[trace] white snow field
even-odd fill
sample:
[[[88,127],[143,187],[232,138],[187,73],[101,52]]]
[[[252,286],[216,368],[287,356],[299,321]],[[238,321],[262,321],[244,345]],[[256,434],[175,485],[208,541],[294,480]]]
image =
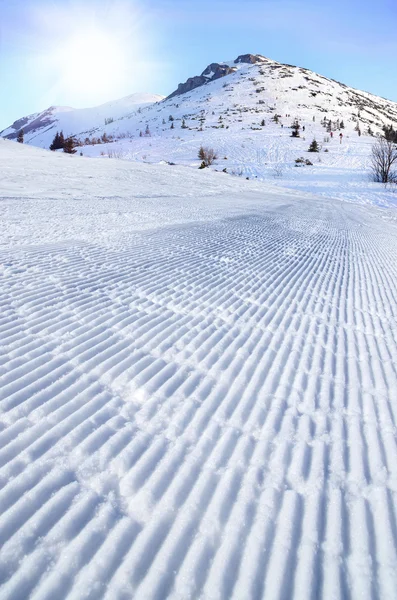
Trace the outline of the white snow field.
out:
[[[395,210],[341,202],[203,170],[63,155],[0,140],[0,338],[1,342],[0,463],[0,600],[149,599],[396,599],[397,591],[397,227]]]

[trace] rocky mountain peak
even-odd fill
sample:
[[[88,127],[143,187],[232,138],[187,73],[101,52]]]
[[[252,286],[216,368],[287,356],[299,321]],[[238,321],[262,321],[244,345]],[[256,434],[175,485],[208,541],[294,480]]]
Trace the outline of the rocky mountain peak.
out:
[[[236,64],[243,63],[254,64],[267,61],[267,59],[261,55],[245,54],[244,55],[240,55],[235,59],[234,63]]]

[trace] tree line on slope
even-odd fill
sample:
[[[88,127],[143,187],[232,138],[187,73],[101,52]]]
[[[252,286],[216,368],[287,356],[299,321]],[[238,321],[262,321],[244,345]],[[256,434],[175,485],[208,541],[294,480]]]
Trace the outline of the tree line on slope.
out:
[[[371,147],[371,172],[373,181],[386,184],[391,183],[397,184],[397,132],[392,125],[383,127],[383,136]],[[49,148],[53,151],[60,149],[69,154],[75,154],[77,146],[105,143],[113,141],[114,137],[105,133],[99,138],[85,138],[84,143],[73,136],[64,137],[63,131],[57,131]],[[201,161],[200,169],[210,166],[217,158],[215,151],[211,148],[200,146],[198,156]],[[335,123],[324,117],[321,123],[330,133],[335,129],[344,129],[344,123],[338,119]],[[291,137],[299,138],[300,123],[296,118],[291,126],[292,132]],[[319,145],[314,138],[309,147],[308,152],[319,152]],[[17,134],[17,142],[24,143],[24,132],[22,128]],[[279,123],[279,115],[275,114],[273,118],[275,123]],[[146,126],[145,136],[150,136],[149,125]],[[187,128],[185,119],[182,120],[182,128]],[[361,134],[358,124],[356,130],[360,136]],[[170,115],[169,120],[173,123],[174,119]],[[266,124],[262,119],[261,126]],[[369,129],[368,134],[374,135]],[[296,163],[302,162],[297,159]]]

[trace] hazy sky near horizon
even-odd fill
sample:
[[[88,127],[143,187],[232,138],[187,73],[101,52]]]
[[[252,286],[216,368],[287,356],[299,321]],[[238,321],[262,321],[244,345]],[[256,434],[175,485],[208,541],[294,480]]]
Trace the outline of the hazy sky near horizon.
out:
[[[0,0],[0,130],[22,116],[43,110],[53,104],[78,107],[92,106],[136,92],[149,92],[167,95],[175,89],[178,83],[202,72],[208,63],[234,59],[241,53],[259,53],[278,61],[303,66],[352,86],[397,101],[397,0],[322,0],[201,0],[197,2],[176,0]]]

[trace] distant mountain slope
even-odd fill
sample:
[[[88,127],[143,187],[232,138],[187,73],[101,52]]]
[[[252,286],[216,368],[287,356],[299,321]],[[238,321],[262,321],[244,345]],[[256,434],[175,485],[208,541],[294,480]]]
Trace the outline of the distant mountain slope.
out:
[[[12,140],[16,139],[19,131],[24,130],[25,143],[41,147],[49,146],[57,130],[63,130],[65,135],[74,135],[85,134],[104,125],[106,119],[118,119],[123,118],[140,108],[163,99],[161,95],[142,93],[136,93],[117,100],[108,102],[93,108],[77,109],[69,107],[52,106],[40,113],[36,113],[19,119],[6,129],[0,132],[0,136]]]

